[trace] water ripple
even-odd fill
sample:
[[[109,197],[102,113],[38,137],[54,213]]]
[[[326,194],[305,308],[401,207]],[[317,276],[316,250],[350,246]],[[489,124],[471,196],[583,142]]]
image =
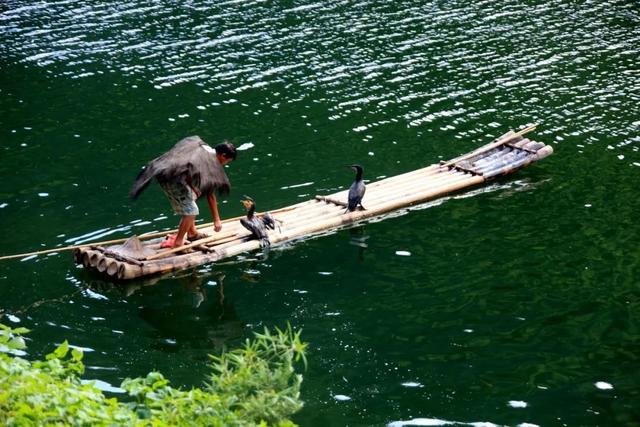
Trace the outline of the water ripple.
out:
[[[509,118],[524,117],[551,122],[549,132],[569,137],[571,128],[584,138],[608,132],[628,140],[632,135],[621,124],[614,128],[598,114],[602,108],[623,110],[629,96],[637,101],[640,88],[632,62],[637,58],[640,36],[637,25],[637,11],[618,2],[591,3],[586,7],[557,4],[524,5],[514,2],[483,2],[482,8],[457,3],[439,4],[426,2],[419,7],[410,2],[341,2],[297,4],[291,7],[259,1],[191,2],[182,6],[145,1],[102,5],[76,0],[10,8],[0,15],[1,53],[11,61],[33,63],[59,74],[84,79],[96,74],[84,68],[92,63],[99,72],[113,72],[145,78],[158,90],[197,81],[221,94],[237,95],[250,90],[264,90],[271,85],[294,82],[282,102],[300,102],[310,89],[325,91],[333,120],[374,112],[419,128],[464,129],[469,119],[496,116],[501,126],[514,126]],[[511,99],[510,93],[516,90],[531,93],[530,100]],[[610,63],[621,72],[612,74],[599,64]],[[572,128],[576,122],[591,122],[590,128]],[[559,101],[570,94],[572,102]],[[602,101],[592,103],[593,93]]]
[[[59,236],[53,244],[82,244],[104,238],[166,228],[174,223],[161,201],[136,204],[136,222],[130,205],[119,199],[129,184],[122,166],[143,155],[157,155],[167,135],[202,128],[201,122],[228,125],[220,133],[245,133],[237,138],[246,162],[232,180],[278,206],[348,186],[329,165],[352,155],[370,159],[369,177],[395,174],[468,151],[509,128],[540,121],[536,138],[554,145],[557,153],[523,181],[500,182],[453,198],[456,202],[404,216],[406,210],[369,222],[370,235],[324,233],[323,244],[305,241],[296,251],[275,251],[272,266],[241,264],[243,287],[227,286],[230,302],[235,295],[243,323],[258,325],[291,317],[304,324],[316,351],[309,375],[307,425],[363,424],[416,425],[484,425],[450,420],[477,420],[485,410],[495,422],[526,426],[531,414],[543,424],[588,425],[583,415],[594,408],[603,412],[593,424],[612,422],[612,412],[630,403],[638,383],[625,373],[633,370],[636,257],[636,183],[640,164],[640,14],[637,3],[619,0],[578,2],[351,0],[276,2],[246,0],[173,2],[152,0],[115,2],[6,0],[0,7],[0,55],[3,71],[16,85],[0,88],[5,119],[0,210],[5,228],[5,246],[44,241],[47,234]],[[173,351],[182,346],[165,315],[173,310],[148,310],[148,322],[170,331],[165,337],[135,331],[117,295],[99,290],[83,292],[73,310],[38,311],[58,343],[72,331],[80,336],[87,317],[110,326],[97,334],[95,324],[82,340],[93,348],[91,366],[120,366],[115,360],[153,361],[150,341]],[[3,280],[17,283],[4,298],[15,304],[35,289],[43,295],[57,292],[55,257],[31,273],[26,263],[7,269]],[[252,285],[259,282],[275,296],[279,285],[293,292],[267,305]],[[182,328],[189,331],[207,331],[204,321]],[[167,288],[156,291],[159,307],[167,301]],[[444,203],[443,199],[414,207],[412,212]],[[84,281],[69,273],[70,285],[78,287]],[[125,339],[134,341],[136,351],[126,352]],[[147,136],[165,125],[161,138]],[[105,340],[116,350],[104,356]],[[297,305],[291,315],[279,305]],[[345,377],[355,382],[338,388]]]

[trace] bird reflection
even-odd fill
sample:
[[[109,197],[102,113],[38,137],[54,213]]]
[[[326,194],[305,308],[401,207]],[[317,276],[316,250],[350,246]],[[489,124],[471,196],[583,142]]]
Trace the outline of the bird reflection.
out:
[[[349,236],[350,234],[349,244],[353,245],[358,247],[358,261],[364,261],[364,254],[369,245],[365,242],[371,237],[365,233],[365,230],[363,226],[358,227],[349,229]]]

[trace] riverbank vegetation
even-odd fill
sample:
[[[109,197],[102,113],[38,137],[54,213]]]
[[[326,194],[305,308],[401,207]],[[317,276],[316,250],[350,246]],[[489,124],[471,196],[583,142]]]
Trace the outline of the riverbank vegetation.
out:
[[[81,380],[84,369],[82,352],[69,346],[66,340],[42,361],[30,361],[24,358],[26,345],[23,335],[29,332],[26,328],[11,328],[0,323],[0,425],[18,426],[33,425],[92,425],[167,426],[171,425],[242,426],[258,425],[291,426],[295,424],[288,418],[301,408],[300,391],[302,376],[294,369],[303,362],[306,367],[305,351],[306,345],[300,339],[300,332],[295,332],[290,328],[257,334],[238,349],[224,353],[220,356],[211,356],[210,373],[202,387],[184,390],[171,386],[169,381],[159,372],[151,372],[145,377],[124,380],[120,387],[125,391],[119,398],[105,396],[93,383]]]

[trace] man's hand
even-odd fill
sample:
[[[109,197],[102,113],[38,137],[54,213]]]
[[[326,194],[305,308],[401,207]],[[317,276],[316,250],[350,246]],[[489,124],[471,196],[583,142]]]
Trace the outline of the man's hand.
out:
[[[211,211],[212,217],[214,224],[214,228],[215,232],[221,231],[222,227],[218,211],[217,204],[217,200],[214,193],[208,193],[207,200]]]

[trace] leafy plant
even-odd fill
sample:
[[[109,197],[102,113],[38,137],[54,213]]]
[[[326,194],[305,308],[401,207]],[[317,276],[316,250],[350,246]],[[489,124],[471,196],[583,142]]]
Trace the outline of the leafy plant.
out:
[[[244,343],[243,347],[212,358],[210,374],[204,387],[182,390],[171,386],[160,372],[151,372],[144,378],[126,379],[121,386],[127,393],[129,399],[121,402],[115,398],[108,398],[90,382],[83,384],[80,377],[84,371],[81,351],[74,349],[70,350],[66,340],[42,361],[31,362],[22,358],[26,346],[22,335],[30,332],[24,328],[13,329],[0,323],[0,424],[9,426],[42,425],[106,426],[111,425],[150,426],[189,425],[196,426],[238,426],[261,425],[290,426],[294,425],[288,418],[302,407],[300,397],[301,375],[295,372],[295,365],[301,361],[306,365],[305,351],[307,345],[300,340],[300,332],[293,332],[291,327],[271,333],[267,330]]]

